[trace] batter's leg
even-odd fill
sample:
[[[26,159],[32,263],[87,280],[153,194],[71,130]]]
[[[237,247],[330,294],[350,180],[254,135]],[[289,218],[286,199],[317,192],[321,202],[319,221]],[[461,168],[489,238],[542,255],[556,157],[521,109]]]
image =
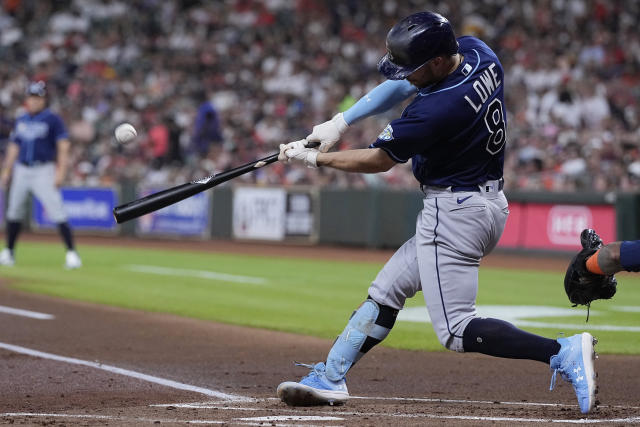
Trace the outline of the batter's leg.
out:
[[[480,259],[494,247],[502,232],[507,217],[506,202],[503,198],[491,200],[476,196],[474,200],[469,201],[468,208],[461,209],[452,198],[434,198],[427,201],[433,215],[422,218],[421,231],[418,235],[418,256],[422,281],[428,284],[422,288],[434,327],[442,344],[449,349],[462,352],[479,352],[493,356],[537,360],[547,363],[561,348],[557,341],[532,334],[519,329],[507,322],[497,319],[477,317],[475,307],[478,284],[478,269]]]
[[[510,323],[502,320],[490,318],[474,318],[468,324],[463,334],[463,347],[465,352],[477,352],[498,357],[534,360],[549,364],[552,357],[560,351],[560,344],[555,340],[539,336],[519,329]]]
[[[394,324],[399,311],[404,305],[406,299],[413,297],[420,288],[418,269],[415,247],[415,237],[412,237],[398,249],[381,270],[369,288],[369,298],[354,311],[346,327],[334,343],[329,353],[326,364],[326,376],[333,381],[342,380],[353,365],[372,348],[386,338]]]
[[[475,303],[477,292],[479,262],[485,246],[483,235],[488,233],[481,227],[485,215],[484,200],[478,201],[479,206],[473,207],[474,199],[465,202],[469,209],[467,213],[459,212],[453,214],[451,209],[458,209],[455,199],[450,196],[441,198],[426,198],[423,211],[418,223],[416,235],[416,249],[420,276],[424,298],[434,330],[441,344],[448,349],[460,352],[464,351],[462,339],[464,330],[469,322],[476,317]]]
[[[277,396],[290,406],[333,404],[345,403],[349,397],[345,377],[350,368],[366,353],[388,335],[395,322],[398,312],[403,306],[406,298],[411,297],[420,289],[420,285],[415,247],[415,238],[411,238],[396,252],[379,273],[369,289],[369,298],[354,311],[346,327],[334,343],[329,353],[326,363],[321,362],[314,365],[307,365],[312,371],[298,382],[287,381],[280,384],[277,389]]]
[[[328,355],[326,365],[326,377],[333,381],[340,381],[345,377],[348,371],[362,356],[387,337],[397,318],[398,310],[378,303],[369,297],[353,313],[347,325],[341,334],[336,339]]]

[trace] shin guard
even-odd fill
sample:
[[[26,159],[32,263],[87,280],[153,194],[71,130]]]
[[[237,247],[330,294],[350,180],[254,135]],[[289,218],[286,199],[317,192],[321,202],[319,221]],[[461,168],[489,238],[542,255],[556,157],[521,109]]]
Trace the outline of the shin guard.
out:
[[[379,304],[369,297],[352,315],[344,330],[334,343],[329,353],[326,365],[326,376],[333,381],[338,381],[342,379],[350,368],[367,352],[374,346],[386,338],[394,324],[399,310]]]

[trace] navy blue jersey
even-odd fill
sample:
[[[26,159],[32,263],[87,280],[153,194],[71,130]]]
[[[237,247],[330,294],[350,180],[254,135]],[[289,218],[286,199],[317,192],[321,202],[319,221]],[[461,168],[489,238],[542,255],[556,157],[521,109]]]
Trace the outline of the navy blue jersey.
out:
[[[371,146],[383,149],[397,162],[405,162],[411,159],[414,176],[421,184],[437,186],[469,186],[501,178],[503,174],[504,150],[506,139],[506,118],[503,93],[504,85],[504,75],[502,66],[494,52],[482,41],[471,36],[459,37],[459,51],[465,58],[454,72],[438,83],[420,90],[399,118],[390,123]]]
[[[18,160],[22,163],[29,165],[36,163],[55,161],[56,155],[57,141],[69,138],[63,122],[59,116],[53,113],[49,109],[45,109],[33,115],[29,114],[24,114],[17,119],[14,130],[11,136],[11,140],[20,146]]]

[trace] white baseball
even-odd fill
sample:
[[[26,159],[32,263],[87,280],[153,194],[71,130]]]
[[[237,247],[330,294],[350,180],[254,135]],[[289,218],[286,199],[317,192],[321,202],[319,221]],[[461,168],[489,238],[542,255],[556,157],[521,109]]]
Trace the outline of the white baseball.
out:
[[[127,123],[123,123],[118,126],[115,130],[115,137],[118,142],[124,144],[128,143],[136,138],[137,132],[135,128],[131,124]]]

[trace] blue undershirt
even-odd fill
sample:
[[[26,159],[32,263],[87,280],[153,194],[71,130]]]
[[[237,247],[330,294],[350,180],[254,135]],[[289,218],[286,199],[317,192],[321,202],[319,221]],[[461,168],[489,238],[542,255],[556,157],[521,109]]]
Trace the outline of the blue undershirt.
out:
[[[384,112],[417,93],[418,89],[406,80],[387,80],[374,88],[360,99],[350,108],[343,113],[346,123],[350,125],[364,118]]]

